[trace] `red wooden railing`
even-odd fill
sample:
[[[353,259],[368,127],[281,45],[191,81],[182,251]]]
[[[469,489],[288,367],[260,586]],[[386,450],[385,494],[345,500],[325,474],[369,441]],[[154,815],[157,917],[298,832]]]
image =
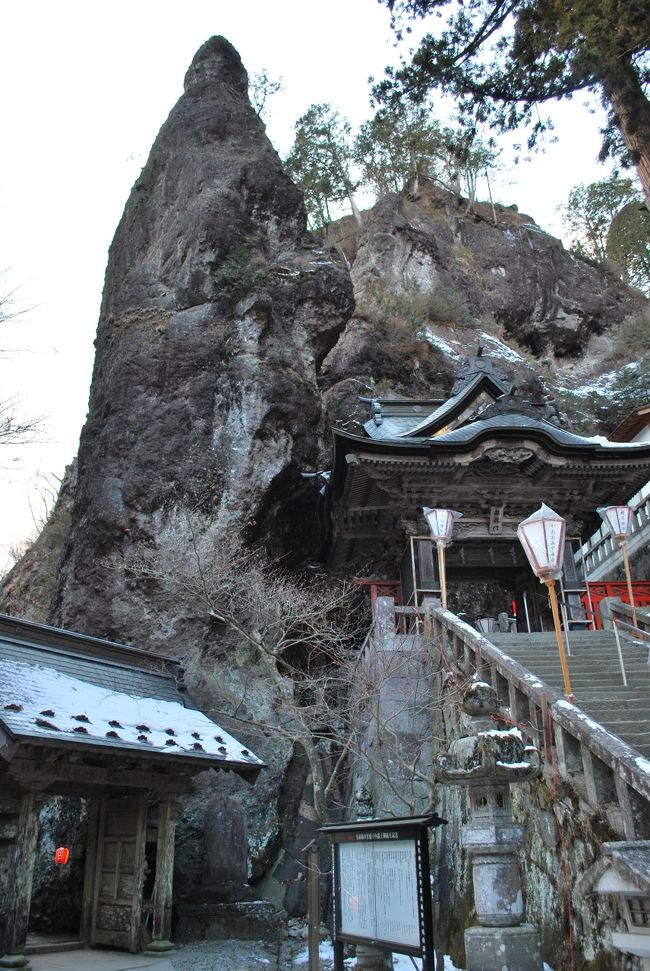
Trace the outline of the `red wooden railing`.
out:
[[[605,597],[614,597],[629,605],[629,597],[626,581],[591,581],[588,583],[589,593],[582,593],[581,598],[587,617],[591,619],[591,607],[593,607],[595,629],[602,629],[602,625],[599,610],[599,604]],[[635,605],[639,607],[650,607],[650,581],[632,581],[632,588]]]

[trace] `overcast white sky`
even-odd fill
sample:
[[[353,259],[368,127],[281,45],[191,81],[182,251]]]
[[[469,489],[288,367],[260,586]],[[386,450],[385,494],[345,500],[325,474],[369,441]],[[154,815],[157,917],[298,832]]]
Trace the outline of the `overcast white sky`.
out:
[[[269,103],[268,134],[283,155],[291,146],[293,121],[315,101],[333,103],[356,126],[370,115],[367,76],[380,76],[385,65],[396,60],[386,9],[375,0],[210,0],[115,0],[103,6],[84,0],[16,0],[3,4],[0,19],[0,70],[2,151],[0,155],[0,268],[8,269],[0,293],[19,287],[17,307],[29,308],[19,322],[3,325],[1,346],[9,351],[0,362],[1,399],[16,395],[23,414],[44,415],[44,430],[33,445],[0,448],[0,567],[7,549],[27,535],[42,512],[44,481],[55,482],[74,455],[86,411],[95,333],[108,248],[128,195],[160,126],[182,92],[183,77],[196,50],[211,34],[223,34],[237,47],[250,74],[263,68],[284,79],[284,90]],[[545,153],[501,175],[496,197],[531,214],[543,228],[561,235],[561,223],[555,210],[575,184],[603,178],[608,172],[596,163],[599,122],[576,101],[561,108],[556,122],[557,143],[549,145]]]

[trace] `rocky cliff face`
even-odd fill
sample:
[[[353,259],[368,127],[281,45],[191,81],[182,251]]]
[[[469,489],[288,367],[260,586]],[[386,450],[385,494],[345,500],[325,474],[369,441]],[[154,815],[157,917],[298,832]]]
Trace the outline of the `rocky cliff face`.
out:
[[[143,616],[142,593],[128,584],[125,571],[133,545],[154,544],[166,526],[185,509],[201,509],[217,526],[274,518],[278,507],[291,503],[300,485],[299,472],[315,462],[324,419],[316,372],[351,314],[353,303],[349,274],[316,249],[307,234],[302,196],[285,175],[247,96],[247,77],[236,51],[222,38],[213,38],[199,50],[185,78],[185,92],[157,137],[149,159],[133,189],[111,248],[97,337],[97,349],[88,420],[81,437],[78,480],[70,530],[51,619],[74,629],[157,646],[168,644],[169,631],[161,638]]]
[[[448,392],[457,363],[480,342],[521,385],[528,385],[533,394],[563,389],[574,390],[604,374],[603,360],[611,360],[614,343],[624,323],[643,311],[648,302],[611,275],[572,256],[558,240],[543,232],[532,218],[508,207],[479,204],[469,213],[464,201],[425,181],[417,200],[404,193],[384,196],[366,216],[361,230],[350,217],[329,228],[327,242],[341,251],[350,264],[357,306],[355,315],[323,364],[323,384],[326,396],[340,416],[354,412],[353,396],[358,387],[415,396]]]
[[[366,414],[357,397],[381,393],[444,397],[460,359],[479,343],[537,397],[549,389],[543,380],[552,373],[569,390],[600,375],[620,327],[647,302],[606,273],[576,259],[517,209],[478,204],[470,214],[462,200],[425,182],[417,199],[405,193],[387,195],[366,215],[361,230],[350,217],[334,224],[321,242],[308,235],[301,194],[286,176],[247,97],[247,75],[235,50],[222,38],[212,38],[199,50],[185,78],[185,92],[161,130],[128,201],[111,248],[100,318],[88,421],[83,431],[69,526],[58,571],[54,548],[47,553],[56,582],[27,582],[25,563],[5,588],[5,607],[83,631],[166,649],[171,633],[185,639],[178,619],[151,627],[151,596],[128,578],[133,551],[160,543],[189,509],[204,514],[215,534],[233,523],[248,524],[249,536],[271,536],[273,547],[299,561],[315,554],[314,495],[300,477],[300,471],[328,467],[330,423],[354,426]]]

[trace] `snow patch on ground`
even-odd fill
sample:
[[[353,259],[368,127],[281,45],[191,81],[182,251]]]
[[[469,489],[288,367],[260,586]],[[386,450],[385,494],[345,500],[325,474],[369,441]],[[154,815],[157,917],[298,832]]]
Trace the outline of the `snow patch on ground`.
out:
[[[526,363],[524,358],[505,343],[499,339],[481,330],[479,337],[483,343],[490,345],[490,349],[494,354],[514,363]]]
[[[622,371],[637,370],[640,366],[639,362],[633,362],[626,365],[622,368],[616,368],[601,375],[588,384],[582,385],[574,389],[564,388],[568,393],[582,396],[592,394],[598,394],[609,398],[613,392],[612,386],[616,378],[620,376]]]
[[[422,965],[421,959],[393,953],[393,971],[412,971],[416,969],[421,971]],[[334,958],[333,945],[329,940],[320,944],[319,951],[319,962],[328,961],[333,962]],[[308,965],[309,956],[307,948],[294,958],[293,964],[294,968]],[[444,971],[463,971],[463,969],[456,966],[448,955],[444,955]],[[346,959],[345,964],[346,969],[355,967],[355,959]],[[543,966],[544,971],[553,971],[552,967],[545,962]]]
[[[453,358],[454,360],[459,361],[463,358],[452,347],[448,342],[434,334],[429,328],[425,328],[420,332],[420,336],[443,353]]]
[[[395,954],[393,956],[393,967],[394,971],[413,971],[414,968],[421,969],[422,965],[420,958],[412,958],[408,956]],[[463,971],[459,968],[454,964],[449,956],[445,954],[444,961],[444,967],[445,971]]]
[[[421,959],[401,954],[393,954],[393,971],[411,971],[415,968],[421,971],[422,965]],[[319,944],[319,962],[329,961],[333,963],[334,957],[333,945],[329,940]],[[309,957],[308,949],[304,949],[294,959],[293,964],[294,968],[308,965]],[[449,956],[445,955],[444,960],[444,971],[464,971],[454,964]],[[346,968],[353,968],[356,963],[355,959],[346,959],[344,963]]]
[[[326,961],[334,962],[334,949],[331,941],[320,942],[319,949],[319,963]],[[306,948],[293,958],[293,967],[298,968],[302,966],[307,966],[309,962],[309,950]],[[345,959],[344,964],[345,968],[352,968],[357,961],[354,959]]]

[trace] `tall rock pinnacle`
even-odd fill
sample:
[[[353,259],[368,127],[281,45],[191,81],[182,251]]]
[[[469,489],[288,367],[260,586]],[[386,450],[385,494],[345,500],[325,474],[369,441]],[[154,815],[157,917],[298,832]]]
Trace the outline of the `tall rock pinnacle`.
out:
[[[129,198],[110,251],[96,345],[96,357],[87,422],[81,436],[77,489],[52,619],[75,630],[164,647],[145,620],[152,605],[129,581],[128,562],[139,547],[153,548],[182,511],[200,510],[215,529],[263,518],[281,532],[287,519],[282,506],[295,501],[300,469],[315,462],[323,424],[316,372],[353,310],[349,274],[312,247],[301,195],[286,175],[247,96],[247,75],[235,49],[222,37],[213,37],[199,49],[185,77],[185,91],[163,126]]]

